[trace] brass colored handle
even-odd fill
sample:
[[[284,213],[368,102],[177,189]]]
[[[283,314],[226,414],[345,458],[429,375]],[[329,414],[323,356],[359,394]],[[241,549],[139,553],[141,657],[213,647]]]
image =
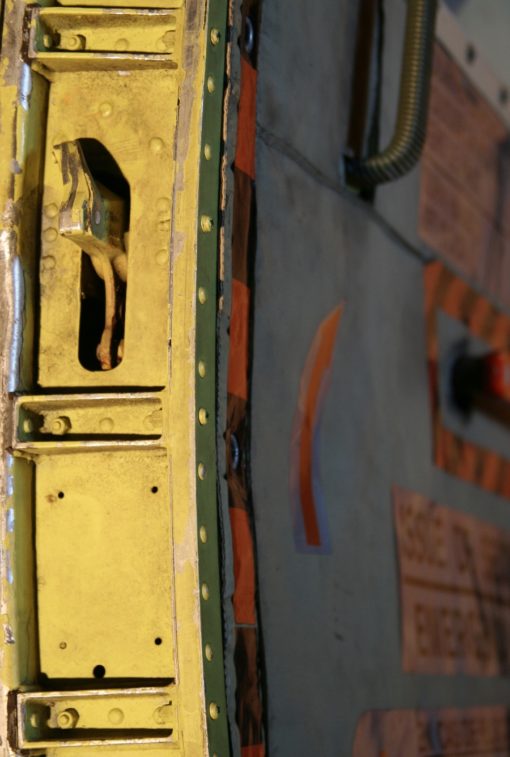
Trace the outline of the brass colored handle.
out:
[[[124,282],[127,278],[127,255],[124,247],[126,235],[124,234],[125,208],[122,200],[94,179],[88,167],[82,150],[78,141],[71,141],[55,146],[56,156],[60,166],[64,188],[67,196],[60,209],[59,220],[59,231],[61,235],[74,242],[80,249],[89,255],[97,275],[103,280],[105,288],[105,317],[103,333],[97,349],[97,357],[103,370],[109,370],[113,367],[111,354],[113,332],[116,314],[116,301],[114,269]]]
[[[437,0],[408,0],[405,39],[400,85],[400,92],[396,128],[389,145],[381,153],[364,158],[345,156],[345,171],[347,184],[359,188],[368,188],[398,179],[410,171],[418,161],[425,141],[433,51],[434,47]]]

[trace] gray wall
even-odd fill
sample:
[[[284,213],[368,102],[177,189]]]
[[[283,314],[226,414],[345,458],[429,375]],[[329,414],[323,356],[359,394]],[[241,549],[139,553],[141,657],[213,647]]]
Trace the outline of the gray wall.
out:
[[[262,623],[266,656],[269,705],[269,755],[287,757],[349,757],[357,719],[366,709],[510,704],[510,680],[404,675],[401,665],[397,563],[391,508],[391,487],[393,482],[510,529],[510,504],[443,473],[433,465],[426,365],[422,278],[423,268],[416,232],[419,171],[378,193],[375,208],[368,207],[340,185],[338,167],[347,132],[357,5],[350,0],[290,3],[286,0],[267,0],[264,5],[259,64],[257,188],[258,202],[258,245],[256,266],[252,460]],[[321,320],[343,299],[346,305],[335,348],[332,384],[327,398],[321,434],[321,476],[332,543],[331,555],[299,554],[294,545],[289,488],[290,437],[302,371],[310,343]],[[388,19],[396,21],[389,29],[385,63],[383,137],[389,134],[394,120],[405,4],[400,0],[387,0]]]

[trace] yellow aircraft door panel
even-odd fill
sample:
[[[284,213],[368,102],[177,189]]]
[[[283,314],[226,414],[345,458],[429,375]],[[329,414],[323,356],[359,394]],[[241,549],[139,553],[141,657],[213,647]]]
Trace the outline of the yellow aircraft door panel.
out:
[[[155,451],[113,452],[39,456],[36,469],[36,543],[41,671],[51,678],[172,678],[175,672],[174,651],[171,515],[167,477],[168,473],[166,454]]]

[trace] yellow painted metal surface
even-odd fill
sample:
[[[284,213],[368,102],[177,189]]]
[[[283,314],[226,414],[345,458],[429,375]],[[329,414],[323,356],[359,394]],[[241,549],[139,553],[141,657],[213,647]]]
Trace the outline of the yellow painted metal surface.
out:
[[[16,401],[16,434],[20,444],[24,443],[33,450],[46,448],[36,446],[38,441],[44,440],[49,444],[55,444],[80,437],[82,441],[91,440],[113,440],[119,437],[160,439],[163,432],[163,406],[165,399],[164,393],[128,393],[113,396],[109,394],[73,395],[23,396]],[[66,450],[66,445],[60,444],[62,450]]]
[[[156,757],[173,754],[197,757],[208,753],[198,575],[195,438],[195,325],[197,208],[206,34],[207,2],[110,2],[108,11],[96,2],[83,2],[84,12],[68,3],[34,9],[19,0],[6,0],[0,94],[0,272],[4,290],[0,297],[0,313],[5,327],[0,344],[2,449],[10,450],[1,467],[3,576],[0,608],[3,633],[1,644],[0,755],[13,755],[21,748],[46,757],[146,754]],[[61,211],[72,191],[57,153],[60,144],[94,139],[112,158],[128,188],[128,226],[120,243],[127,257],[126,277],[115,276],[116,298],[125,286],[125,301],[116,309],[114,328],[122,328],[109,371],[101,364],[86,368],[80,361],[81,335],[90,325],[83,313],[85,251],[62,232]],[[87,163],[94,181],[102,185],[101,160]],[[106,287],[98,276],[96,292]]]
[[[169,296],[169,259],[172,210],[173,161],[178,88],[175,74],[165,71],[131,71],[125,76],[110,72],[63,73],[51,84],[44,184],[41,253],[41,318],[39,368],[39,380],[43,387],[94,386],[164,386],[167,381],[167,361],[169,330],[168,308]],[[77,139],[95,139],[107,149],[119,166],[130,188],[130,212],[123,359],[112,371],[92,373],[81,365],[79,359],[82,254],[77,244],[59,233],[59,210],[71,191],[64,181],[61,164],[55,153],[57,146]]]
[[[140,9],[130,9],[95,8],[85,11],[81,8],[68,8],[50,7],[33,10],[31,17],[31,55],[39,61],[45,53],[55,56],[62,52],[122,52],[138,54],[166,54],[170,57],[175,54],[177,22],[176,14],[168,10]]]
[[[171,518],[167,460],[164,452],[117,451],[53,456],[44,454],[38,459],[36,485],[36,537],[39,637],[41,671],[50,678],[169,678],[174,676],[174,644]]]
[[[110,739],[119,745],[129,743],[129,739],[126,735],[126,729],[137,732],[138,741],[149,740],[175,744],[178,724],[173,698],[176,692],[165,688],[140,688],[135,690],[119,690],[118,692],[98,689],[87,692],[68,692],[50,691],[42,693],[26,693],[18,697],[17,707],[19,744],[24,748],[34,749],[54,746],[55,738],[61,737],[68,746],[90,746],[91,737],[83,731],[91,732],[93,740]]]

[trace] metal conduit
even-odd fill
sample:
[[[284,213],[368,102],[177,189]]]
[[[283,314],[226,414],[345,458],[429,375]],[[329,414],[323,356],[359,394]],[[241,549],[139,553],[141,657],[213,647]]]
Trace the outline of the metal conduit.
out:
[[[369,188],[379,184],[395,180],[409,172],[419,160],[425,140],[433,53],[435,34],[435,23],[437,8],[437,0],[408,0],[404,49],[403,54],[397,122],[394,134],[388,147],[378,154],[364,158],[345,156],[345,168],[347,183],[358,188]]]

